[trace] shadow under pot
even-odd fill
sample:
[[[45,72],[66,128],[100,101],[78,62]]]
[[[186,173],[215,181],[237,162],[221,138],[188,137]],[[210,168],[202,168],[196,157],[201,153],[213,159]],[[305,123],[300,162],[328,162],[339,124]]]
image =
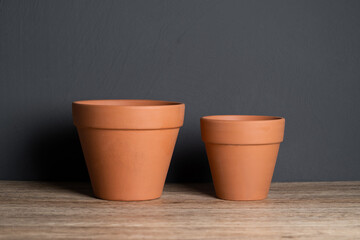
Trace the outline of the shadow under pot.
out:
[[[219,115],[215,116],[207,116],[200,118],[202,139],[205,144],[216,194],[219,198],[229,200],[256,200],[265,199],[268,194],[279,149],[280,144],[283,140],[285,124],[285,119],[280,117],[265,116],[231,115]]]
[[[73,117],[74,124],[76,125],[94,193],[98,198],[109,200],[119,200],[130,201],[155,199],[161,196],[169,166],[180,127],[183,125],[185,105],[183,103],[152,100],[88,100],[86,101],[76,101],[72,103]]]

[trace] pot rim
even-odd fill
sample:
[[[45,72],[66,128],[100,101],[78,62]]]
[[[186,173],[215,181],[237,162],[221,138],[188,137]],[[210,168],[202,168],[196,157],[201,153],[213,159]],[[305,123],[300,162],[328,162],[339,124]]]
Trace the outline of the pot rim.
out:
[[[254,115],[213,115],[211,116],[205,116],[200,119],[201,132],[202,140],[206,143],[240,145],[247,145],[268,144],[279,143],[283,141],[285,124],[285,118],[281,117]]]
[[[71,102],[75,105],[84,106],[109,107],[130,108],[157,108],[161,107],[161,108],[174,106],[179,105],[184,105],[184,103],[172,101],[155,100],[147,99],[96,99],[92,100],[79,100]]]
[[[218,122],[225,122],[229,123],[234,122],[232,123],[249,122],[265,122],[276,121],[280,121],[284,119],[283,117],[274,116],[260,115],[208,115],[210,116],[205,116],[201,117],[202,120]]]
[[[88,100],[74,101],[72,104],[73,122],[78,127],[87,128],[110,129],[127,129],[136,130],[178,128],[183,125],[184,117],[185,104],[178,102],[155,100],[129,99],[105,99],[103,100]]]

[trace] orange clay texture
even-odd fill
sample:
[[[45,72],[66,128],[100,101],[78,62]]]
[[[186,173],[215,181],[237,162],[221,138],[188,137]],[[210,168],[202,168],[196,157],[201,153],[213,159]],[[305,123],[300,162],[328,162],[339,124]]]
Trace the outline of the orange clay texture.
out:
[[[77,128],[83,152],[86,162],[94,193],[99,199],[133,201],[155,199],[161,196],[169,166],[180,127],[183,125],[185,105],[181,103],[164,101],[148,100],[90,100],[73,102],[73,121]]]
[[[280,117],[260,116],[225,115],[202,117],[200,121],[202,138],[205,144],[216,194],[219,198],[229,200],[261,200],[267,197],[275,166],[280,144],[283,140],[285,123],[285,119]]]

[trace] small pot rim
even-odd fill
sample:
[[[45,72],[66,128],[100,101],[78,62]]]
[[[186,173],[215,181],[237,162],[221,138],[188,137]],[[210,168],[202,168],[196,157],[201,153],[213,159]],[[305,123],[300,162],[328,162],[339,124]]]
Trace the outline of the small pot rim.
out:
[[[281,117],[275,116],[257,115],[208,115],[210,116],[205,116],[201,117],[202,120],[218,122],[260,122],[279,121],[285,118]]]
[[[202,140],[207,143],[239,145],[245,145],[268,144],[279,143],[283,141],[285,122],[285,118],[281,117],[254,115],[213,115],[211,116],[207,116],[201,117],[200,122]]]
[[[184,105],[184,103],[171,101],[156,100],[144,99],[99,99],[97,100],[83,100],[73,101],[74,106],[75,105],[88,106],[107,107],[111,107],[132,108],[157,108],[161,107],[161,108],[174,106],[179,105]]]

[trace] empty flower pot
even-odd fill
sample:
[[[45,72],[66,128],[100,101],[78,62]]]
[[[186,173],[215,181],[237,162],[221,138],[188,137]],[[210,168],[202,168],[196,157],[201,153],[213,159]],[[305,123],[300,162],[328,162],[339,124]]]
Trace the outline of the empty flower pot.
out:
[[[220,198],[230,200],[258,200],[267,198],[280,144],[283,140],[285,123],[285,119],[280,117],[262,116],[224,115],[206,116],[201,118],[201,132],[202,138],[205,144],[216,194]]]
[[[147,100],[89,100],[87,101],[76,101],[72,103],[73,115],[73,121],[77,128],[91,181],[94,193],[97,197],[108,200],[122,200],[126,201],[155,199],[161,197],[167,173],[180,127],[183,125],[185,105],[181,103],[165,101]]]

